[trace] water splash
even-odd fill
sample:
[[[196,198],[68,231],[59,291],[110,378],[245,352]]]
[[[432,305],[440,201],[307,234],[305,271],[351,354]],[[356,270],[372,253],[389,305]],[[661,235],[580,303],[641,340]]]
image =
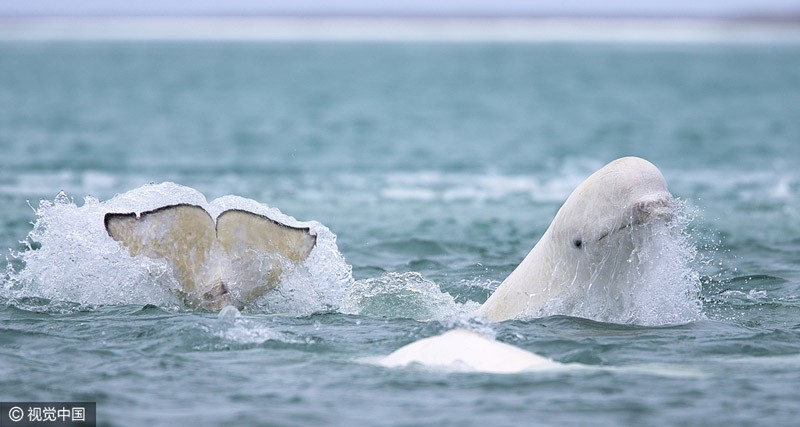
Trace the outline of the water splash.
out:
[[[627,228],[619,233],[618,239],[626,245],[632,245],[631,255],[622,263],[614,264],[602,280],[573,288],[567,293],[551,300],[538,312],[536,316],[567,315],[611,323],[644,325],[649,326],[684,323],[704,319],[700,295],[700,277],[695,265],[697,258],[697,250],[685,228],[695,215],[684,203],[676,203],[674,216],[668,221],[652,221],[645,224]]]
[[[449,294],[441,291],[437,284],[424,278],[421,274],[414,272],[407,273],[387,273],[379,277],[356,281],[350,288],[340,311],[345,313],[379,317],[400,318],[409,318],[421,321],[453,319],[461,316],[470,315],[479,307],[478,303],[472,302],[460,304]]]
[[[95,198],[88,197],[80,208],[62,192],[52,201],[41,201],[35,212],[38,217],[24,243],[28,249],[11,254],[22,267],[11,268],[2,290],[2,297],[13,299],[32,297],[90,305],[121,304],[152,304],[162,306],[175,306],[179,303],[174,291],[178,289],[178,284],[169,272],[166,263],[142,257],[132,259],[124,248],[108,237],[103,224],[105,209]]]
[[[351,281],[350,266],[346,264],[336,245],[336,236],[326,227],[316,221],[302,222],[255,201],[235,196],[226,196],[209,203],[197,190],[171,183],[144,186],[104,202],[88,196],[80,207],[62,192],[52,201],[43,200],[35,210],[37,218],[25,241],[27,249],[12,253],[15,262],[9,264],[0,297],[13,300],[30,297],[73,302],[84,305],[151,304],[163,307],[182,308],[182,301],[175,295],[180,286],[166,261],[142,256],[131,257],[126,249],[108,236],[104,224],[104,214],[111,212],[143,212],[167,205],[184,203],[201,206],[214,217],[224,210],[235,208],[250,211],[296,227],[309,227],[317,236],[317,244],[304,264],[284,274],[277,292],[271,292],[248,308],[303,315],[337,306]]]
[[[252,319],[243,317],[238,309],[232,306],[227,306],[219,312],[216,322],[206,326],[206,332],[222,340],[226,343],[241,344],[262,344],[266,342],[271,341],[289,344],[308,344],[308,339],[304,340],[290,334],[282,332],[274,328],[264,325],[257,319]]]

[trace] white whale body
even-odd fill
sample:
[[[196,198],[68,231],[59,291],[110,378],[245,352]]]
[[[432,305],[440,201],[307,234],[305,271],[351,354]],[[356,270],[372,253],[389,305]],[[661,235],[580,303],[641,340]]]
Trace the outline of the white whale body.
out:
[[[513,373],[556,369],[563,366],[562,364],[511,345],[487,338],[475,332],[464,329],[455,329],[438,336],[422,339],[405,346],[380,360],[379,364],[389,368],[417,365],[455,371],[500,373]]]
[[[626,291],[624,287],[633,286],[640,273],[639,251],[650,236],[649,225],[659,221],[670,221],[674,215],[674,200],[660,171],[648,161],[633,157],[626,157],[611,162],[590,176],[576,188],[559,210],[548,229],[526,257],[478,310],[476,314],[495,322],[534,315],[550,301],[569,295],[591,298],[593,289],[606,294]],[[417,365],[437,368],[460,362],[477,371],[494,373],[527,371],[526,363],[543,370],[558,367],[557,363],[512,346],[463,332],[453,331],[427,338],[402,347],[380,361],[386,367]]]
[[[627,271],[638,266],[635,259],[637,247],[636,238],[649,232],[644,226],[650,221],[669,220],[673,214],[673,198],[660,171],[648,161],[632,156],[613,161],[590,176],[575,189],[556,214],[548,229],[521,263],[502,283],[478,311],[478,315],[497,321],[535,314],[544,304],[566,292],[582,288],[615,286],[625,281]]]

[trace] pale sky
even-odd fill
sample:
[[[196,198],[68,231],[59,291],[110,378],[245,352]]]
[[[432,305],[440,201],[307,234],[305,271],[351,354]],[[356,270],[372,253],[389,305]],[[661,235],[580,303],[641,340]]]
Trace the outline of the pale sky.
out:
[[[767,14],[777,16],[792,15],[796,17],[800,16],[800,0],[559,0],[406,0],[402,2],[371,0],[151,0],[0,0],[0,15],[8,16],[23,15],[192,15],[307,14],[426,15],[593,15],[724,16],[748,14]]]

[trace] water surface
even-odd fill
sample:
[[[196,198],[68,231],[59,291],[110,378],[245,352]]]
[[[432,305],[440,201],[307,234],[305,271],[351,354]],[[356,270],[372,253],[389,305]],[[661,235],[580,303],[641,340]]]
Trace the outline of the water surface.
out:
[[[800,257],[800,48],[794,45],[742,44],[283,43],[241,42],[7,42],[0,44],[0,245],[5,250],[0,335],[0,400],[97,400],[100,425],[556,425],[793,425],[800,416]],[[469,316],[533,246],[573,187],[606,162],[625,155],[639,155],[657,164],[693,219],[686,231],[698,253],[694,264],[699,295],[675,295],[676,300],[699,299],[703,315],[675,322],[653,317],[630,323],[558,315],[488,325]],[[231,193],[256,200],[303,221],[315,220],[329,229],[335,246],[318,281],[273,304],[247,308],[239,316],[188,310],[164,288],[158,268],[141,277],[134,268],[116,268],[87,248],[105,248],[92,218],[114,195],[166,180],[190,187],[211,200]],[[561,362],[585,364],[597,369],[506,375],[472,374],[382,368],[365,362],[415,340],[457,327],[465,326]],[[372,297],[353,306],[327,304],[336,298],[315,288],[372,291]]]

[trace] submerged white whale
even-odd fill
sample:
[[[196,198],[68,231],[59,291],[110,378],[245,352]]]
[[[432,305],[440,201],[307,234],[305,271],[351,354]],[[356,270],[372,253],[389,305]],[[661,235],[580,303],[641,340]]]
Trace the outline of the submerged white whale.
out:
[[[412,364],[457,371],[499,373],[513,373],[525,371],[534,371],[555,369],[563,366],[562,364],[511,345],[496,341],[485,337],[473,331],[462,329],[455,329],[438,336],[422,339],[405,346],[379,361],[381,365],[387,367],[400,367]]]
[[[493,321],[501,321],[535,314],[548,302],[577,292],[587,298],[593,289],[599,289],[604,293],[626,291],[618,288],[632,285],[631,281],[637,279],[639,247],[648,240],[651,229],[647,226],[658,221],[670,221],[674,215],[674,200],[660,171],[648,161],[634,157],[626,157],[611,162],[590,176],[576,188],[559,210],[546,232],[525,258],[478,310],[477,315]],[[523,364],[515,357],[509,357],[508,345],[488,338],[477,341],[472,334],[450,332],[415,342],[403,347],[382,360],[381,364],[392,367],[413,364],[426,366],[461,365],[483,372],[515,372],[559,366],[556,362],[538,363],[534,353],[522,354]],[[480,364],[472,363],[476,352],[480,352]]]

